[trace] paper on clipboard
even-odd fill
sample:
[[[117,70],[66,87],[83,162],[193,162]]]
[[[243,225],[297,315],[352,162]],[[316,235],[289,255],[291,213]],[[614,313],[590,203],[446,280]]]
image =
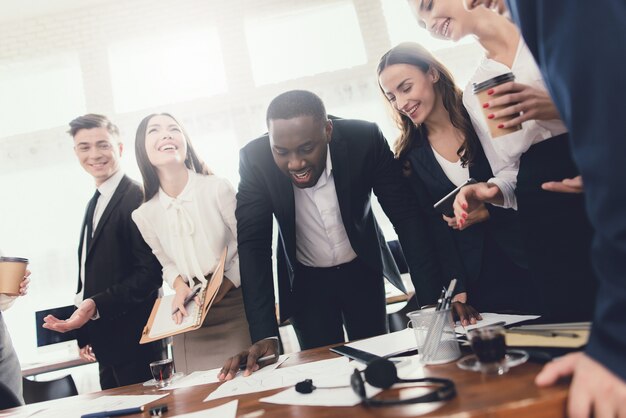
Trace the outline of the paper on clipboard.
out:
[[[176,324],[172,318],[171,306],[174,295],[170,295],[156,299],[149,318],[145,326],[139,343],[143,344],[200,328],[220,288],[223,281],[226,257],[228,248],[224,248],[219,261],[210,279],[200,292],[199,297],[201,303],[199,307],[196,303],[189,304],[189,315],[182,320],[181,324]]]

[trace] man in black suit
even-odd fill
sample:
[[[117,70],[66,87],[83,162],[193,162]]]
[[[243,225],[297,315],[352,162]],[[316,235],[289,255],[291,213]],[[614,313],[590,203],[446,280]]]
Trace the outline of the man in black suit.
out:
[[[118,128],[102,115],[88,114],[70,121],[70,133],[74,140],[74,150],[82,166],[95,180],[97,191],[89,203],[82,228],[78,254],[79,262],[79,277],[77,294],[75,300],[77,309],[68,320],[60,320],[52,316],[44,317],[44,327],[61,332],[77,329],[81,358],[99,362],[100,381],[102,390],[141,382],[151,378],[149,363],[163,358],[163,346],[161,342],[139,345],[140,337],[162,283],[160,265],[143,239],[131,218],[131,213],[143,202],[142,188],[121,172],[119,161],[124,147],[119,138]]]
[[[442,283],[431,268],[432,249],[416,239],[423,233],[415,202],[400,174],[400,169],[383,135],[375,124],[363,121],[328,118],[322,100],[311,92],[295,90],[278,95],[269,105],[266,118],[269,133],[249,143],[240,152],[240,180],[237,202],[238,244],[244,301],[253,344],[250,349],[228,359],[219,377],[226,380],[234,377],[240,361],[247,359],[247,375],[257,368],[257,358],[277,353],[277,327],[271,258],[272,216],[277,219],[279,231],[277,258],[280,321],[289,318],[294,327],[302,349],[307,349],[342,342],[344,325],[350,340],[369,337],[387,332],[383,275],[399,289],[404,290],[398,270],[372,212],[370,198],[372,189],[396,229],[407,260],[420,305],[434,302]]]

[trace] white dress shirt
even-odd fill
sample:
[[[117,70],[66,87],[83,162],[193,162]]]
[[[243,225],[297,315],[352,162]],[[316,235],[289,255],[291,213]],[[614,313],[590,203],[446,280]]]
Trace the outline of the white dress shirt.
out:
[[[225,267],[225,275],[236,287],[240,286],[239,256],[237,252],[236,223],[235,212],[236,204],[235,191],[227,180],[214,175],[207,176],[188,170],[188,182],[180,195],[174,198],[168,195],[161,189],[150,201],[146,202],[133,212],[132,217],[143,237],[161,264],[164,279],[173,289],[174,281],[180,275],[188,284],[193,277],[203,282],[206,276],[213,272],[221,256],[224,247],[229,247]]]
[[[562,121],[557,119],[547,121],[531,120],[523,123],[521,130],[492,139],[484,115],[482,107],[477,97],[472,91],[472,83],[480,83],[496,76],[511,72],[515,75],[515,82],[528,85],[541,90],[547,91],[539,69],[525,42],[521,38],[511,69],[501,63],[485,57],[483,59],[464,91],[463,102],[469,114],[476,132],[480,140],[494,175],[488,182],[496,184],[502,192],[504,197],[503,207],[517,209],[517,204],[514,192],[516,187],[520,156],[533,145],[551,137],[568,132]]]
[[[104,182],[97,188],[100,193],[96,205],[94,212],[92,228],[92,239],[101,217],[116,190],[124,175],[123,170],[119,170]],[[79,276],[82,283],[81,290],[75,297],[75,306],[78,307],[83,300],[84,297],[85,281],[84,273],[87,250],[87,229],[86,227],[84,233]],[[98,319],[99,315],[97,311],[95,315],[92,319]]]
[[[357,255],[352,248],[343,223],[339,206],[332,169],[332,164],[329,147],[327,145],[327,154],[326,167],[317,182],[313,187],[301,189],[293,185],[295,205],[296,253],[297,260],[304,265],[312,267],[330,267],[346,263],[355,259]]]
[[[455,162],[451,162],[444,157],[439,154],[435,149],[431,147],[433,151],[435,157],[437,161],[449,180],[457,187],[464,183],[469,179],[469,167],[463,167],[460,158]]]

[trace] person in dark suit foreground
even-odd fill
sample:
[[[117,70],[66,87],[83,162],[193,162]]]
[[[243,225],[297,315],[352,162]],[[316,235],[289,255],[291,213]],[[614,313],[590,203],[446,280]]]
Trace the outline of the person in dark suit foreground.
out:
[[[218,378],[228,380],[235,375],[240,361],[247,360],[246,375],[258,368],[257,359],[278,352],[271,253],[272,233],[272,215],[277,219],[279,232],[277,259],[280,320],[290,319],[303,349],[343,342],[343,325],[350,340],[369,337],[387,332],[383,275],[399,289],[404,290],[397,267],[372,212],[370,198],[372,189],[395,228],[406,257],[420,304],[434,303],[443,283],[428,267],[432,252],[417,239],[424,234],[416,217],[417,203],[402,179],[398,165],[383,135],[375,124],[363,121],[328,118],[321,99],[309,91],[295,90],[278,95],[269,106],[266,119],[269,133],[249,143],[240,152],[240,181],[237,202],[238,241],[244,302],[253,344],[251,348],[228,359]]]
[[[77,294],[75,298],[77,309],[68,320],[60,320],[50,315],[45,318],[43,327],[61,332],[77,329],[81,358],[99,362],[100,383],[102,390],[141,382],[151,378],[149,363],[163,358],[163,346],[161,342],[140,345],[139,341],[162,282],[160,265],[141,235],[131,218],[131,213],[143,202],[142,188],[120,170],[119,161],[124,147],[119,138],[118,128],[102,115],[88,114],[70,121],[70,133],[74,140],[74,150],[82,167],[94,178],[97,190],[88,206],[82,229],[78,254],[79,262],[79,277]]]
[[[541,70],[551,95],[570,133],[571,147],[575,162],[582,176],[544,184],[544,190],[575,193],[585,192],[587,213],[595,232],[591,254],[599,285],[592,330],[589,342],[584,353],[570,354],[548,364],[535,380],[541,386],[552,385],[558,378],[573,375],[568,404],[569,417],[603,417],[626,416],[626,238],[626,222],[625,211],[626,197],[624,156],[626,152],[626,120],[623,116],[623,101],[626,94],[626,57],[623,52],[626,41],[626,3],[622,0],[600,2],[568,2],[560,0],[541,1],[531,0],[518,1],[509,1],[511,15],[521,28],[522,34]],[[484,0],[466,0],[467,7],[482,7]],[[593,30],[580,30],[591,26]]]

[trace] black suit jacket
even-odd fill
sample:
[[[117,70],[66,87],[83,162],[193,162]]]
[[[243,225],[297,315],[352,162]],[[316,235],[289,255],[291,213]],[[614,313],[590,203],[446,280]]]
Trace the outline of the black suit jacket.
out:
[[[394,225],[404,252],[421,303],[431,303],[436,299],[440,283],[434,283],[429,260],[433,255],[428,248],[419,246],[424,242],[416,238],[424,235],[417,217],[417,203],[400,175],[399,167],[384,137],[376,125],[368,122],[333,118],[333,134],[329,146],[337,195],[342,218],[351,246],[362,260],[404,292],[399,272],[371,209],[370,197],[373,190],[386,214]],[[273,289],[271,254],[273,215],[277,219],[279,231],[277,258],[279,303],[281,320],[287,319],[293,312],[292,286],[296,276],[295,202],[291,180],[280,171],[273,159],[267,134],[250,142],[240,152],[240,181],[237,199],[238,244],[244,301],[253,342],[278,334],[274,308],[275,301]]]
[[[140,186],[124,175],[100,218],[86,255],[84,276],[85,280],[84,298],[90,298],[95,301],[100,318],[88,321],[78,332],[79,347],[90,343],[98,360],[103,365],[113,365],[130,361],[133,358],[141,358],[161,347],[161,343],[140,345],[139,341],[143,328],[146,323],[162,283],[160,264],[145,242],[131,218],[131,213],[142,203],[143,195]],[[83,221],[78,257],[80,263],[85,225]],[[79,278],[79,292],[81,287],[81,282]]]
[[[569,131],[573,156],[583,178],[587,211],[595,232],[592,248],[592,259],[599,282],[592,332],[586,352],[626,382],[626,278],[626,219],[624,212],[626,197],[624,156],[626,152],[624,107],[623,98],[626,88],[626,57],[623,50],[626,39],[626,26],[624,22],[626,3],[622,0],[603,0],[601,8],[595,2],[577,2],[576,7],[564,0],[539,1],[533,0],[509,0],[512,17],[519,23],[524,37],[539,66],[556,105]],[[575,29],[591,24],[602,29],[588,31]]]
[[[414,146],[405,157],[411,164],[411,175],[408,180],[417,197],[423,213],[422,217],[427,220],[428,228],[436,245],[440,272],[444,281],[457,278],[457,292],[465,291],[468,283],[477,283],[482,270],[484,245],[486,239],[493,239],[512,262],[521,267],[527,267],[526,257],[521,240],[520,226],[516,211],[486,204],[490,216],[489,220],[472,226],[462,231],[454,230],[443,221],[441,213],[432,208],[434,204],[456,188],[441,168],[428,141],[424,138],[416,137]],[[481,147],[477,144],[473,161],[469,168],[470,176],[479,182],[485,182],[493,177],[490,166]]]

